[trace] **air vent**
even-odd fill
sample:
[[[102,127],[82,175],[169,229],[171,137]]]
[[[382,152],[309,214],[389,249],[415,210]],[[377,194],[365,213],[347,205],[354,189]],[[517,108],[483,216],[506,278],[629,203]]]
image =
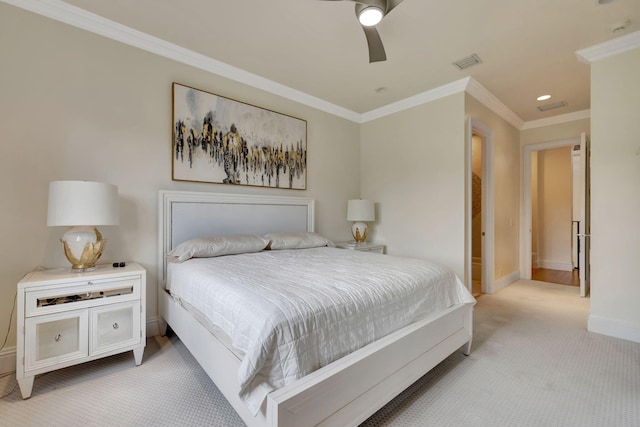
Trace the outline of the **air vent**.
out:
[[[460,70],[463,70],[477,64],[479,64],[483,62],[476,54],[472,54],[472,55],[452,63]]]
[[[565,101],[558,101],[560,102],[551,103],[543,105],[538,106],[539,111],[543,112],[559,108],[566,107],[567,105]]]

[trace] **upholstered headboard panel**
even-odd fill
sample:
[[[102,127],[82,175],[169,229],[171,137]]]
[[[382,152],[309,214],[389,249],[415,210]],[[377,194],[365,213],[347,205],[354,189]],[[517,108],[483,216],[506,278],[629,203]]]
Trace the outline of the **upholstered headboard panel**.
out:
[[[238,234],[258,234],[262,235],[273,232],[298,231],[314,231],[314,200],[307,198],[276,196],[268,196],[176,191],[161,191],[159,193],[159,246],[158,261],[160,282],[164,282],[166,270],[166,254],[174,247],[187,240],[198,237]]]

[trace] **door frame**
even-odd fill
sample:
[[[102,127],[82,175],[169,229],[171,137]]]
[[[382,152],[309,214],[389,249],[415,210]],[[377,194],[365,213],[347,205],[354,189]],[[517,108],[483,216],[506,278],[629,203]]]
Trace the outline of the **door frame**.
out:
[[[580,165],[581,169],[580,174],[581,201],[580,206],[580,219],[583,225],[581,233],[578,233],[579,243],[581,250],[578,257],[580,266],[579,272],[580,284],[580,297],[588,297],[590,293],[590,228],[590,163],[590,140],[584,131],[580,138]]]
[[[465,283],[468,289],[472,291],[472,136],[477,133],[482,139],[482,228],[484,235],[482,242],[482,293],[489,294],[493,293],[494,277],[494,194],[493,171],[493,130],[483,123],[469,116],[466,125],[465,159]]]
[[[526,145],[522,149],[521,201],[520,242],[520,277],[523,279],[531,279],[532,273],[532,212],[531,176],[532,170],[532,152],[539,151],[570,146],[579,145],[581,138],[579,134],[578,136],[570,138]]]

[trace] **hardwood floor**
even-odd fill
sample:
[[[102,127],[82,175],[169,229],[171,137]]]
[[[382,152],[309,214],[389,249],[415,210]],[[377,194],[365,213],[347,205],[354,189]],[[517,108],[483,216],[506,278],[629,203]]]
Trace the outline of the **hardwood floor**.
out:
[[[554,283],[573,286],[580,286],[579,278],[579,274],[578,270],[574,269],[573,271],[566,271],[547,269],[540,268],[536,269],[532,269],[532,280]]]
[[[567,271],[548,269],[539,268],[537,269],[532,269],[532,280],[579,287],[580,286],[579,277],[579,271],[575,269],[572,271]],[[479,280],[472,280],[472,294],[475,298],[479,298],[482,294],[481,283]]]
[[[482,295],[482,290],[481,281],[477,280],[472,280],[472,295],[476,298],[477,298]]]

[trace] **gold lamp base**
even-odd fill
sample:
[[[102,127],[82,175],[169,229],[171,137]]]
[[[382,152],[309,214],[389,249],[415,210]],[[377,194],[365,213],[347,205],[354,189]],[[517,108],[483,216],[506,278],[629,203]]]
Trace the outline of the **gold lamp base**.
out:
[[[362,243],[366,241],[368,230],[366,223],[362,222],[355,222],[352,226],[352,235],[357,243]]]
[[[77,226],[72,228],[64,234],[61,240],[67,259],[72,265],[72,270],[83,271],[89,269],[94,268],[97,261],[101,256],[106,242],[97,228],[93,227]]]

